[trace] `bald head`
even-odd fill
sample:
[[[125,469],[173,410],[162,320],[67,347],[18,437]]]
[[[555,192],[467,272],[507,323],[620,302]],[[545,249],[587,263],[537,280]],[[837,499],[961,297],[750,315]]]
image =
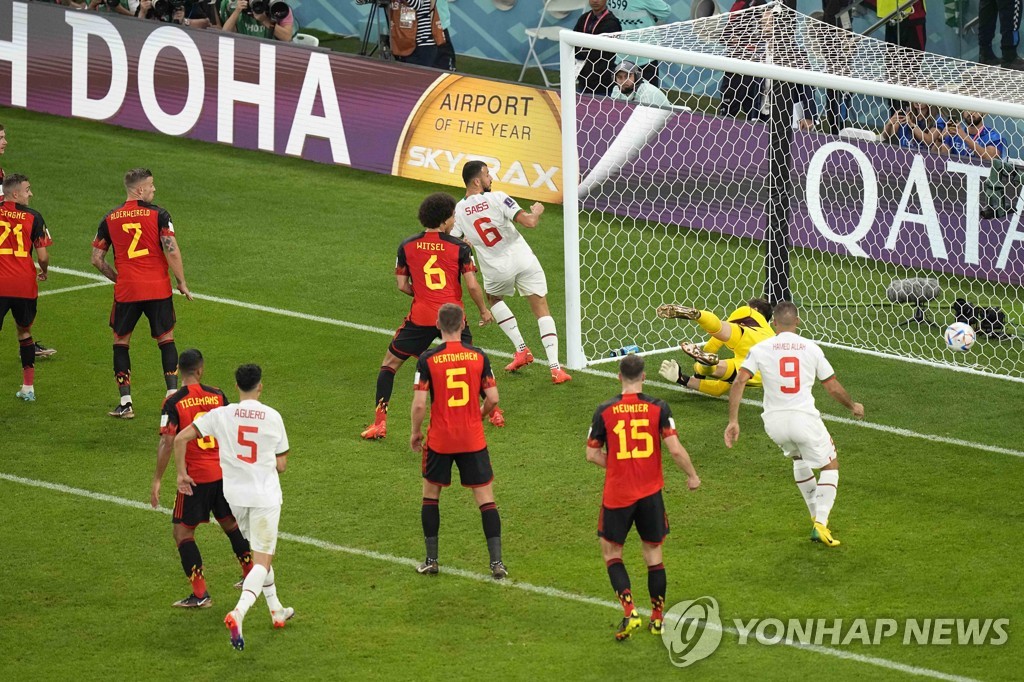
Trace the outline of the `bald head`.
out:
[[[774,309],[773,318],[774,316],[774,325],[778,331],[794,331],[799,323],[798,311],[796,305],[789,301],[781,301]]]

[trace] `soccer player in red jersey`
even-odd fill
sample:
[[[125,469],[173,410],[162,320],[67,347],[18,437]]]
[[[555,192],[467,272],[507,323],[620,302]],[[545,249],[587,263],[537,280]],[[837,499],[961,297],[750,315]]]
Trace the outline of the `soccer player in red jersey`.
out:
[[[492,488],[493,474],[483,428],[483,420],[498,404],[499,396],[489,360],[481,350],[464,342],[465,317],[462,308],[456,304],[446,303],[438,311],[437,326],[441,331],[443,343],[419,356],[414,383],[414,395],[411,411],[412,424],[410,446],[414,452],[422,452],[423,495],[421,517],[426,546],[426,560],[415,569],[421,574],[438,574],[439,499],[442,488],[450,486],[452,464],[458,467],[462,486],[472,489],[481,514],[484,533],[490,557],[490,572],[499,581],[507,576],[501,553],[501,523]],[[428,407],[428,395],[430,403],[430,423],[426,440],[421,431]],[[485,397],[483,403],[478,402],[481,394]]]
[[[185,574],[192,586],[192,593],[172,605],[181,608],[209,608],[212,604],[206,585],[202,558],[194,537],[196,525],[208,523],[211,511],[229,539],[243,572],[243,579],[252,567],[252,556],[248,542],[243,535],[224,495],[218,443],[212,436],[191,440],[187,445],[185,455],[188,473],[195,482],[192,495],[177,494],[172,517],[173,533]],[[161,415],[156,467],[151,489],[150,504],[158,508],[161,480],[173,452],[174,439],[178,432],[187,429],[195,419],[229,402],[221,389],[201,384],[204,367],[203,355],[196,349],[188,349],[177,359],[182,387],[165,400]]]
[[[687,473],[687,485],[690,490],[699,488],[700,480],[685,449],[680,443],[670,409],[665,402],[641,393],[645,378],[643,357],[629,354],[620,362],[619,373],[623,392],[599,406],[595,412],[587,443],[586,459],[607,470],[598,525],[598,535],[612,586],[623,608],[624,617],[615,635],[621,642],[643,624],[633,603],[628,574],[622,560],[622,551],[627,535],[634,523],[642,542],[642,551],[648,570],[648,586],[653,607],[649,631],[660,636],[667,583],[661,547],[669,527],[662,494],[663,482],[661,446],[663,440],[677,465]]]
[[[29,402],[35,401],[34,378],[35,345],[30,331],[37,313],[38,281],[45,281],[48,276],[48,248],[52,242],[42,216],[27,205],[33,194],[27,177],[17,174],[9,174],[2,183],[4,199],[0,206],[0,327],[9,310],[15,322],[23,371],[23,384],[16,397]],[[32,259],[34,248],[39,267],[38,275]]]
[[[108,414],[114,418],[129,419],[134,417],[131,395],[131,370],[129,343],[135,327],[143,314],[148,318],[152,336],[158,342],[168,396],[177,389],[177,353],[173,335],[175,319],[168,265],[177,280],[179,292],[192,301],[192,295],[185,281],[182,260],[169,212],[151,202],[156,191],[151,170],[138,168],[126,172],[124,183],[127,193],[126,202],[108,213],[100,223],[93,245],[92,264],[115,285],[110,324],[114,334],[113,351],[114,371],[120,394],[120,404]],[[111,246],[114,250],[115,269],[106,262],[106,255]]]
[[[36,358],[49,358],[58,352],[52,348],[44,346],[41,342],[35,341],[33,347]],[[0,156],[4,155],[8,144],[7,135],[4,125],[0,123]],[[4,201],[3,181],[5,176],[4,170],[0,166],[0,204]]]
[[[484,301],[484,295],[475,275],[476,268],[469,244],[448,235],[454,224],[454,199],[446,193],[434,193],[425,198],[419,207],[418,218],[425,230],[403,241],[398,250],[395,272],[398,290],[413,298],[410,312],[394,336],[382,362],[376,386],[374,423],[360,433],[363,439],[381,439],[386,437],[388,404],[392,394],[396,372],[409,357],[418,357],[442,334],[435,325],[439,308],[447,302],[462,306],[462,291],[461,280],[464,275],[467,289],[480,312],[482,326],[494,320]],[[500,412],[492,413],[492,423],[498,426],[504,425]],[[467,344],[473,342],[469,330],[465,328],[462,339]]]

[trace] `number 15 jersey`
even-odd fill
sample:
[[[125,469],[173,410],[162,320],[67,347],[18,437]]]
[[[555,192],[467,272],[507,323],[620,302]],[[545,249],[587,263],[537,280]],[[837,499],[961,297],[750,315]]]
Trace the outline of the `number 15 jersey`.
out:
[[[418,326],[436,327],[439,308],[446,303],[453,303],[462,307],[461,274],[476,271],[470,247],[461,240],[440,232],[425,231],[407,239],[400,244],[397,255],[395,274],[409,276],[413,291],[413,302],[407,319]]]
[[[282,418],[277,411],[255,400],[245,400],[235,404],[216,408],[195,420],[193,424],[202,437],[211,436],[215,438],[219,447],[224,496],[232,507],[272,507],[282,504],[282,496],[276,464],[276,456],[288,453],[289,444]]]
[[[602,505],[610,509],[627,507],[664,488],[660,440],[677,434],[669,406],[664,401],[639,393],[620,394],[599,406],[595,413],[588,437],[588,446],[594,448],[607,447],[607,465]]]

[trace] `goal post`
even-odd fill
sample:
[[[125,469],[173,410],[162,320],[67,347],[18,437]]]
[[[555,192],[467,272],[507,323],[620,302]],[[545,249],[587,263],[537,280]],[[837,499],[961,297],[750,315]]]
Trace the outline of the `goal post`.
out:
[[[567,365],[576,368],[613,360],[613,350],[636,345],[647,354],[676,349],[680,340],[702,340],[703,332],[693,322],[657,319],[654,308],[662,302],[684,303],[725,315],[754,296],[797,302],[805,332],[823,343],[877,355],[1024,381],[1024,184],[1024,75],[912,50],[847,32],[776,4],[696,20],[601,36],[561,32],[561,73],[572,74],[578,48],[614,53],[616,62],[659,62],[660,89],[669,101],[604,97],[578,92],[573,77],[562,77]],[[966,353],[946,349],[941,335],[946,325],[961,318],[973,322],[980,340]],[[903,123],[930,120],[927,141],[905,139]],[[836,110],[841,119],[822,122],[816,113]]]

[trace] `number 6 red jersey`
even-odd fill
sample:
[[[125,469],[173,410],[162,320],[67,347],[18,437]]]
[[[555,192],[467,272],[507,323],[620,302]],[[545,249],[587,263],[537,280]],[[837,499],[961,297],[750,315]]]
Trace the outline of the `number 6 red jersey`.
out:
[[[115,301],[123,303],[128,302],[166,299],[172,295],[168,266],[160,241],[161,236],[174,236],[174,229],[169,213],[159,206],[142,201],[130,200],[121,206],[110,211],[101,221],[92,246],[104,250],[113,247],[115,266],[118,274],[114,292]]]
[[[612,509],[627,507],[639,500],[655,493],[664,488],[661,452],[661,439],[677,434],[669,406],[664,401],[639,393],[620,394],[599,406],[595,413],[588,437],[588,446],[594,448],[607,447],[607,464],[602,506]]]
[[[431,327],[436,326],[438,309],[446,303],[453,303],[462,307],[461,275],[476,271],[471,250],[465,242],[438,231],[425,231],[407,239],[400,244],[397,255],[395,274],[408,276],[412,282],[413,300],[410,312],[406,319],[417,325]]]

